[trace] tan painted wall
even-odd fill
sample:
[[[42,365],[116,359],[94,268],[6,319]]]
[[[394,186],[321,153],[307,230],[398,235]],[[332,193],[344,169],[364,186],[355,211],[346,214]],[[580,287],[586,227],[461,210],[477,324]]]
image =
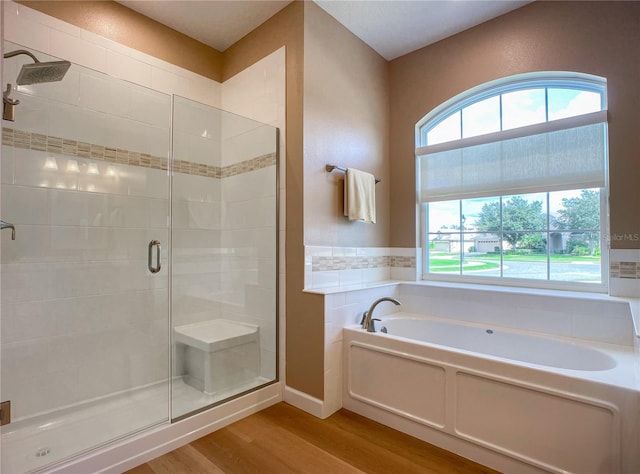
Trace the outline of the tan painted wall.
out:
[[[389,114],[389,97],[388,62],[314,3],[308,2],[305,10],[304,57],[304,240],[306,245],[356,247],[389,247],[389,242]],[[343,215],[343,190],[344,174],[339,172],[327,173],[324,165],[329,163],[345,167],[354,167],[373,173],[383,179],[376,187],[376,200],[377,224],[348,221]]]
[[[640,234],[640,215],[638,211],[640,174],[640,64],[638,49],[640,45],[640,2],[536,2],[391,62],[391,131],[392,143],[391,246],[404,247],[415,245],[415,201],[414,126],[418,120],[444,101],[476,85],[505,76],[532,71],[557,70],[577,71],[606,77],[608,81],[610,191],[611,233],[616,234]],[[638,248],[640,243],[631,241],[614,241],[613,248]]]
[[[36,10],[145,53],[222,83],[222,53],[206,45],[138,13],[114,1],[98,1],[76,0],[57,1],[53,0],[41,1],[26,0],[17,2]]]

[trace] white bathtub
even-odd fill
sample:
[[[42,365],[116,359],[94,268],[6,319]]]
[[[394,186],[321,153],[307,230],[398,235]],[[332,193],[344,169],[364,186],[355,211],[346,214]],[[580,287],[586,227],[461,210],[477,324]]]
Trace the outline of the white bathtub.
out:
[[[572,339],[539,337],[494,327],[472,324],[457,324],[447,320],[399,313],[376,324],[379,331],[384,327],[388,333],[368,333],[356,325],[344,329],[344,407],[504,472],[611,473],[640,473],[639,400],[638,370],[633,347],[607,344],[584,344]]]
[[[478,326],[465,325],[431,319],[395,317],[388,319],[378,327],[382,332],[386,331],[392,335],[487,355],[555,368],[559,368],[590,371],[612,370],[616,365],[616,360],[607,353],[594,348],[564,341]]]

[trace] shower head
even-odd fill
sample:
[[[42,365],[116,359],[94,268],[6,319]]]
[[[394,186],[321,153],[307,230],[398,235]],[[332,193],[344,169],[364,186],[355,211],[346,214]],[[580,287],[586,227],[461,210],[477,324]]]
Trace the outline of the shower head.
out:
[[[61,81],[71,64],[69,61],[63,61],[41,62],[30,52],[26,50],[17,50],[5,54],[3,58],[8,58],[20,55],[26,55],[30,57],[34,60],[34,64],[24,64],[16,80],[17,85],[26,85],[50,82]]]
[[[17,85],[25,85],[59,81],[63,78],[70,66],[70,61],[55,61],[53,62],[40,62],[32,64],[27,64],[23,66],[16,80]]]

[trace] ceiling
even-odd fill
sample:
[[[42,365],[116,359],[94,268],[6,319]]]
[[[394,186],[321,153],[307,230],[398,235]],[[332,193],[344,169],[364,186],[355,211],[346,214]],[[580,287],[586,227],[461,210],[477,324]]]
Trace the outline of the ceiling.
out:
[[[532,0],[313,0],[322,8],[386,59],[390,60],[435,42],[527,4]],[[290,3],[289,0],[119,0],[121,4],[221,51],[226,49]]]
[[[289,4],[292,0],[136,0],[116,0],[121,4],[210,46],[219,51],[223,51]]]

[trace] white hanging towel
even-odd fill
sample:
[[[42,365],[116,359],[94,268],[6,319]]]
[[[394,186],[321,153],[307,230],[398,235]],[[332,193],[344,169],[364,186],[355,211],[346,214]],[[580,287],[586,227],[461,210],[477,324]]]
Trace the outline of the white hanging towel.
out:
[[[344,215],[351,220],[358,220],[370,223],[376,223],[375,191],[375,175],[352,168],[347,168],[344,183]]]

